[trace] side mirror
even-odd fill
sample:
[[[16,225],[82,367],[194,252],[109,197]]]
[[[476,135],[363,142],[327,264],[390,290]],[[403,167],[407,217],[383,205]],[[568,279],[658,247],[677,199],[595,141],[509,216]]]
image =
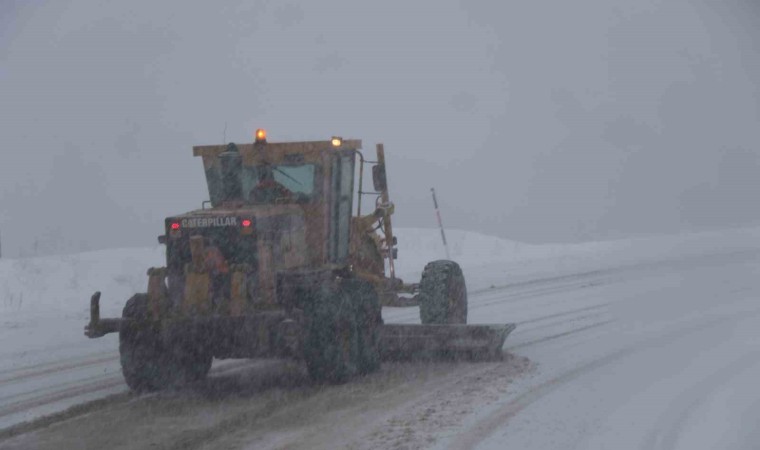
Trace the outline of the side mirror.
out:
[[[384,164],[378,164],[372,167],[373,183],[375,191],[379,192],[383,192],[387,190],[387,182],[385,168]]]

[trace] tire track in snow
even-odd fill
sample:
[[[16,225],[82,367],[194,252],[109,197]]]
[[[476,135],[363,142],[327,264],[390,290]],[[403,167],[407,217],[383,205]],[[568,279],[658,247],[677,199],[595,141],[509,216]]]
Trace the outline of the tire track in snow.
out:
[[[501,285],[495,285],[491,287],[476,289],[469,292],[470,294],[477,295],[491,292],[508,290],[526,288],[530,288],[538,285],[540,287],[534,289],[541,289],[540,285],[558,283],[568,281],[572,282],[567,284],[578,284],[578,279],[585,278],[591,278],[608,275],[613,272],[622,268],[616,269],[605,269],[589,271],[557,276],[543,277]],[[526,289],[528,293],[531,289]]]
[[[526,291],[519,291],[511,293],[502,292],[495,292],[491,295],[481,294],[474,296],[474,300],[471,305],[475,309],[480,309],[494,305],[507,304],[517,304],[527,301],[531,301],[537,298],[545,298],[549,299],[553,294],[562,294],[605,285],[611,283],[611,278],[603,280],[590,280],[579,283],[571,283],[554,286],[547,286]],[[551,303],[550,300],[545,303]]]
[[[600,309],[606,308],[610,303],[601,303],[603,304],[598,304],[579,308],[561,312],[540,316],[533,318],[524,320],[517,322],[518,326],[533,323],[539,322],[555,318],[563,317],[576,314],[580,312],[585,312]]]
[[[645,271],[657,270],[663,268],[678,268],[684,264],[692,265],[696,261],[705,261],[705,264],[714,264],[713,259],[722,258],[748,260],[754,260],[760,253],[760,248],[751,248],[753,249],[704,251],[704,253],[664,259],[656,259],[631,263],[622,263],[610,267],[593,270],[583,271],[556,276],[544,277],[478,289],[468,292],[472,294],[479,294],[501,290],[508,290],[523,287],[585,278],[604,277],[626,272]]]
[[[471,396],[472,390],[491,386],[493,381],[516,378],[531,368],[526,358],[514,357],[504,361],[479,364],[437,363],[414,363],[390,364],[380,372],[341,386],[326,387],[309,393],[299,402],[280,401],[275,407],[247,412],[233,416],[212,426],[183,433],[181,439],[173,439],[166,448],[176,450],[230,448],[324,449],[349,448],[356,450],[382,448],[418,448],[424,440],[417,440],[427,432],[419,430],[418,436],[408,436],[403,423],[423,418],[424,425],[433,427],[437,419],[457,420],[458,414],[445,408],[450,403],[446,396],[455,395],[460,399],[456,403],[458,410],[477,408],[476,399]],[[396,446],[387,443],[400,439],[405,441],[404,445]],[[411,373],[424,374],[409,378]],[[320,416],[314,416],[314,410],[320,411]]]
[[[744,372],[758,366],[758,358],[760,351],[755,351],[748,355],[743,355],[735,361],[723,367],[719,370],[681,393],[664,414],[659,417],[657,422],[658,428],[650,432],[643,448],[654,450],[671,450],[675,448],[681,434],[689,419],[704,401],[709,398],[707,394],[719,390],[726,385],[730,385],[729,381],[742,376]]]
[[[124,385],[123,377],[119,376],[110,376],[105,380],[97,382],[92,382],[92,379],[80,380],[88,383],[84,385],[77,385],[63,389],[58,389],[54,392],[33,397],[29,399],[11,403],[0,409],[0,418],[50,404],[67,399],[94,393],[104,390]]]
[[[108,356],[97,357],[95,358],[88,357],[77,360],[65,362],[57,361],[52,363],[48,363],[29,366],[16,368],[0,372],[0,377],[4,373],[15,373],[15,375],[11,375],[4,378],[0,378],[0,385],[11,383],[15,381],[23,380],[62,372],[107,363],[119,361],[119,356],[114,356],[113,352],[107,352]]]
[[[9,374],[13,374],[24,371],[35,370],[52,366],[59,364],[63,361],[60,360],[58,361],[49,361],[23,366],[19,366],[0,370],[0,376],[5,376]],[[113,355],[114,351],[108,351],[106,352],[101,352],[89,354],[75,359],[75,361],[84,360],[88,360],[91,358],[95,357],[99,358],[108,355]],[[65,361],[72,361],[70,358]]]
[[[27,434],[50,433],[50,426],[57,425],[52,434],[70,432],[65,448],[105,448],[113,445],[114,434],[104,435],[99,431],[104,427],[111,427],[118,436],[119,444],[128,446],[136,440],[154,442],[154,437],[162,441],[161,448],[176,444],[183,437],[170,427],[156,431],[152,428],[142,436],[134,436],[133,420],[153,423],[153,418],[165,414],[178,420],[177,426],[186,428],[191,433],[207,426],[204,417],[228,416],[237,417],[234,411],[220,411],[223,398],[235,399],[242,394],[242,403],[246,409],[263,409],[267,415],[282,401],[282,388],[295,384],[299,388],[293,390],[297,396],[303,391],[318,393],[322,391],[319,387],[302,383],[306,377],[305,370],[293,370],[293,364],[279,360],[261,360],[234,360],[222,367],[213,369],[208,381],[189,384],[178,389],[140,395],[127,392],[76,405],[68,410],[21,424],[5,430],[0,430],[0,448],[29,448],[29,442],[18,443],[19,439],[23,440]],[[252,404],[247,401],[254,392],[266,392],[272,398],[268,405]],[[60,439],[57,435],[50,441],[44,441],[48,448],[61,448]],[[33,435],[30,439],[34,447],[41,446]],[[188,413],[187,409],[200,413],[201,418]],[[288,381],[287,373],[299,382]],[[184,422],[194,420],[193,425],[189,426]],[[199,405],[213,410],[199,409]],[[134,448],[143,448],[142,444],[137,444]],[[102,441],[96,445],[91,442]],[[240,410],[240,404],[234,410]]]
[[[24,392],[0,398],[0,419],[9,416],[67,400],[94,394],[121,386],[127,391],[127,387],[120,372],[116,374],[100,375],[65,383],[48,387],[48,392],[22,400],[12,401],[12,399],[23,397],[34,393]],[[65,420],[126,401],[136,395],[128,392],[114,394],[70,407],[61,412],[41,417],[30,422],[14,425],[0,430],[0,441],[19,434],[24,433],[55,422]],[[254,365],[253,359],[244,361],[227,363],[219,367],[212,368],[209,376],[223,376],[230,375]]]
[[[646,348],[657,345],[662,342],[685,336],[695,332],[703,332],[705,328],[720,325],[724,323],[753,316],[760,315],[760,309],[756,309],[750,312],[742,311],[727,316],[705,321],[695,321],[691,324],[652,338],[642,340],[592,360],[558,375],[529,389],[493,412],[487,416],[477,421],[464,433],[456,437],[447,447],[451,449],[471,449],[490,436],[500,428],[504,427],[507,422],[529,406],[556,390],[590,372]],[[569,333],[562,333],[561,338]]]
[[[528,347],[542,343],[554,340],[604,326],[617,321],[615,319],[605,320],[606,321],[597,322],[552,335],[545,336],[512,346],[506,347],[506,351],[513,351],[522,348]]]

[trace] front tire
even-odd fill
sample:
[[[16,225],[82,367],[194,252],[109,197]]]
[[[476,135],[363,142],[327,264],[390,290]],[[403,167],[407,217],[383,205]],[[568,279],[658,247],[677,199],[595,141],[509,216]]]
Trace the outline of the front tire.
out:
[[[420,306],[420,316],[422,324],[465,324],[467,320],[467,311],[468,307],[466,286],[463,273],[460,267],[456,262],[445,260],[439,260],[428,263],[423,272],[420,284],[419,302]]]

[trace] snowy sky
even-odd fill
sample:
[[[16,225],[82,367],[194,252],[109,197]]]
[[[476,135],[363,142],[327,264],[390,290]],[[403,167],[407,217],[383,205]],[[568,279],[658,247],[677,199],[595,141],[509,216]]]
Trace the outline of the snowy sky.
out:
[[[752,0],[600,0],[525,2],[452,1],[259,1],[255,2],[49,1],[0,0],[0,226],[4,256],[154,244],[164,217],[197,208],[207,196],[200,160],[191,157],[191,145],[222,143],[226,141],[249,142],[256,127],[267,127],[270,141],[328,139],[332,134],[362,139],[371,153],[376,142],[385,142],[389,162],[389,177],[398,226],[436,226],[428,189],[437,187],[445,225],[533,242],[574,241],[760,223],[756,199],[760,178],[760,6]]]

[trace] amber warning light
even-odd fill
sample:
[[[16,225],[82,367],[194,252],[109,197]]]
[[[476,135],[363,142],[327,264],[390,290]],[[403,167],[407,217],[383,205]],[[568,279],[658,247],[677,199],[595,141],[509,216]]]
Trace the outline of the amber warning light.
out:
[[[257,129],[255,135],[255,142],[260,143],[266,143],[266,131],[263,129]]]

